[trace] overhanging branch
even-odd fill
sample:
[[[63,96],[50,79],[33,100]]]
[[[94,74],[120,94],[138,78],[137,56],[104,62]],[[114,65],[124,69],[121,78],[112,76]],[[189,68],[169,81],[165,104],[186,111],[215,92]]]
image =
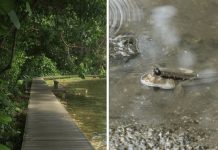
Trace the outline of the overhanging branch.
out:
[[[12,32],[12,39],[13,41],[11,51],[11,55],[9,61],[9,62],[4,68],[0,70],[0,74],[4,73],[6,71],[11,68],[14,55],[15,51],[16,41],[16,37],[17,31],[16,27],[12,26],[8,33]],[[25,19],[28,15],[28,12],[24,12],[21,16],[20,23],[25,20]],[[35,7],[38,0],[34,0],[32,4],[33,8],[32,6],[33,9]],[[0,48],[1,48],[4,42],[7,35],[6,33],[6,35],[3,39],[0,44],[1,47]],[[18,0],[17,2],[17,7],[18,5]]]
[[[69,48],[80,48],[80,49],[84,48],[84,47],[73,44],[70,44],[65,41],[63,33],[65,32],[61,32],[61,39],[65,46]]]

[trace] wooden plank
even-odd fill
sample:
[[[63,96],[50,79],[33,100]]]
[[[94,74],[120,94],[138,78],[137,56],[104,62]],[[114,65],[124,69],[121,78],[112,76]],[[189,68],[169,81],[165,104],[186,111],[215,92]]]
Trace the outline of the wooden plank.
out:
[[[22,150],[91,150],[93,149],[91,145],[75,124],[71,117],[63,106],[49,89],[45,82],[42,78],[34,78],[32,84],[27,116],[24,137],[23,136]]]

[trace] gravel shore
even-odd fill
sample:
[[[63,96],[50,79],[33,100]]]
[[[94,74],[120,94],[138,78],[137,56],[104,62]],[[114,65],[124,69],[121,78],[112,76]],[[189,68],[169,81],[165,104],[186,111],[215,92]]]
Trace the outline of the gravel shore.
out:
[[[114,128],[110,128],[110,150],[217,150],[218,147],[211,147],[207,143],[208,139],[210,135],[210,131],[204,130],[197,127],[193,124],[198,124],[194,121],[186,120],[184,124],[184,119],[181,124],[180,122],[165,125],[161,125],[153,127],[147,125],[139,124],[132,124],[120,126]]]

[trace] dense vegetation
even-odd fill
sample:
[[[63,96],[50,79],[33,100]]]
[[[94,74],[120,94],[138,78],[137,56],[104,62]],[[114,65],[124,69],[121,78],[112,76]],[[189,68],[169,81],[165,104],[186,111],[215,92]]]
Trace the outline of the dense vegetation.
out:
[[[20,132],[17,114],[23,114],[23,110],[26,106],[26,95],[24,93],[23,79],[28,80],[35,76],[61,75],[72,74],[77,74],[84,78],[86,74],[89,74],[105,76],[106,62],[106,16],[106,0],[60,0],[0,0],[0,16],[1,20],[0,25],[0,149],[6,149],[8,148],[15,149],[16,145],[13,141],[17,141],[16,137],[20,135],[22,131]]]

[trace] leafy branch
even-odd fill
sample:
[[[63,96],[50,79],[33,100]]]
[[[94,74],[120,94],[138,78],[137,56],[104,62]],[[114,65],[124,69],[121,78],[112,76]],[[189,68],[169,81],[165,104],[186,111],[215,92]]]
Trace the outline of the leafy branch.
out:
[[[15,29],[12,34],[13,43],[12,44],[11,51],[11,55],[9,61],[9,62],[4,68],[0,70],[0,74],[4,73],[5,71],[11,68],[14,55],[15,50],[16,40],[17,29],[15,27]]]
[[[29,12],[22,12],[21,20],[19,21],[14,11],[11,11],[8,13],[10,18],[14,25],[12,26],[8,32],[0,42],[0,48],[2,47],[5,40],[7,36],[11,31],[12,33],[12,38],[13,42],[12,45],[10,58],[8,63],[4,68],[0,70],[0,74],[4,73],[6,71],[11,68],[12,64],[15,51],[16,41],[17,28],[18,30],[20,27],[20,23],[26,19],[24,18],[27,18]],[[37,0],[34,0],[32,5],[33,5],[34,8],[37,2]],[[17,7],[18,5],[18,1],[16,1],[17,3]]]
[[[64,32],[61,32],[61,39],[63,43],[64,43],[66,47],[71,48],[80,48],[81,49],[85,47],[79,46],[74,44],[68,43],[65,41],[64,36],[64,34],[63,36]]]

